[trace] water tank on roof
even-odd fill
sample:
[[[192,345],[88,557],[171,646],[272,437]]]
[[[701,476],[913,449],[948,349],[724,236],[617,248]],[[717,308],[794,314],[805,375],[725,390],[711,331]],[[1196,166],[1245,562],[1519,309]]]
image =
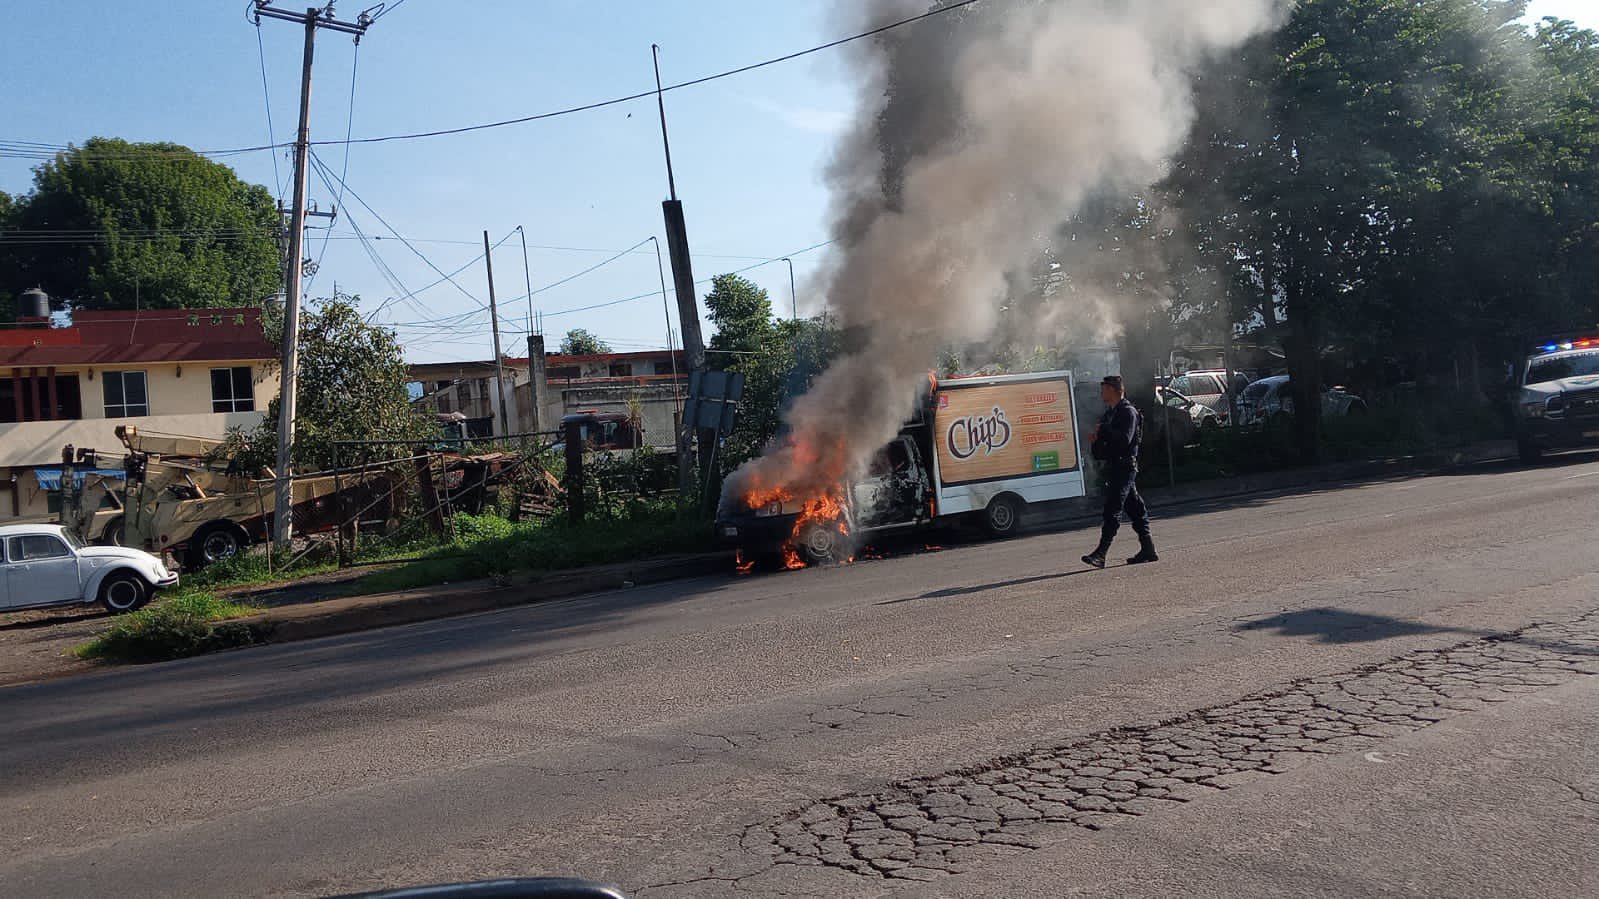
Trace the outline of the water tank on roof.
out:
[[[23,291],[18,298],[17,309],[17,318],[48,318],[50,314],[50,297],[42,289],[35,287]]]

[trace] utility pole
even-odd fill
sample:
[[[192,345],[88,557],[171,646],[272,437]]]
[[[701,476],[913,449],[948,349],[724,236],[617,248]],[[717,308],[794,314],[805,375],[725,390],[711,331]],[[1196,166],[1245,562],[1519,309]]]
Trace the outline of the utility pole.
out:
[[[793,262],[790,258],[786,257],[779,260],[787,264],[791,289],[792,319],[797,322],[798,318],[797,311],[797,292],[795,288],[795,282]]]
[[[492,251],[488,230],[483,230],[483,236],[489,295],[489,303],[496,370],[496,392],[502,436],[507,436],[511,433],[505,393],[503,356],[498,325],[497,305],[492,266]]]
[[[657,95],[669,189],[669,199],[663,202],[663,214],[679,314],[679,325],[686,365],[690,372],[704,372],[706,368],[705,349],[701,329],[683,208],[676,192],[664,103],[664,94],[660,74],[658,45],[652,44],[652,54],[657,85]],[[708,484],[711,477],[710,459],[719,434],[715,429],[701,429],[699,436],[700,463],[702,475]],[[679,436],[680,460],[687,458],[687,433],[691,424],[683,421]]]
[[[657,95],[669,189],[669,199],[663,202],[663,208],[670,260],[672,264],[679,315],[679,328],[689,370],[704,370],[705,356],[682,204],[677,197],[664,105],[664,94],[660,77],[658,45],[652,45],[657,83]]]
[[[357,43],[373,20],[364,11],[353,24],[335,20],[332,1],[324,8],[310,7],[302,14],[273,8],[268,0],[254,0],[254,20],[258,28],[262,17],[302,24],[305,31],[298,126],[295,148],[294,189],[290,228],[281,356],[280,416],[274,490],[274,543],[286,549],[292,538],[292,453],[296,412],[298,364],[298,338],[304,259],[303,242],[306,212],[311,84],[316,30],[322,28],[353,35]]]
[[[535,312],[525,229],[519,224],[516,229],[520,237],[524,264],[524,274],[529,312],[527,341],[528,349],[528,367],[530,406],[530,421],[521,424],[520,430],[524,432],[539,432],[541,427],[543,394],[546,388],[546,370],[544,364],[544,342]]]

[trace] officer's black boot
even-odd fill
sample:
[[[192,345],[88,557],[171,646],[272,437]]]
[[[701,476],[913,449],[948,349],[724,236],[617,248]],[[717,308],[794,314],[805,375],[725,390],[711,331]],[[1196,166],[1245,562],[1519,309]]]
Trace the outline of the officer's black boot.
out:
[[[1160,561],[1150,534],[1139,534],[1140,552],[1127,560],[1127,565],[1135,565]]]
[[[1110,540],[1102,536],[1098,547],[1091,553],[1082,557],[1082,562],[1095,568],[1103,569],[1106,565],[1106,557],[1111,544]]]

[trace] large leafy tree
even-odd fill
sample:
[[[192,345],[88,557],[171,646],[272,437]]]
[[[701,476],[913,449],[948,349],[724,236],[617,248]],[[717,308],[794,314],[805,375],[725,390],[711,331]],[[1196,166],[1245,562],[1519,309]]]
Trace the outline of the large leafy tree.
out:
[[[436,432],[436,426],[413,408],[406,386],[409,373],[394,331],[368,324],[358,312],[359,297],[340,296],[312,301],[302,315],[294,454],[295,465],[302,469],[327,469],[335,464],[334,441],[426,441]],[[280,399],[274,398],[261,425],[252,434],[239,437],[251,447],[250,461],[270,465],[277,439]],[[404,447],[374,446],[362,455],[377,460]],[[349,465],[360,449],[346,449],[339,460]]]
[[[585,329],[576,328],[568,331],[562,340],[559,349],[561,354],[571,356],[585,356],[602,355],[612,352],[611,347],[603,340]]]
[[[842,333],[822,319],[784,320],[772,324],[751,346],[750,350],[733,358],[727,369],[745,376],[745,385],[734,430],[727,440],[721,460],[724,470],[729,471],[758,454],[783,428],[783,414],[792,402],[809,389],[813,381],[833,360],[842,347]]]
[[[32,192],[17,199],[6,223],[13,239],[0,241],[0,283],[38,285],[55,297],[90,308],[254,306],[280,289],[279,215],[267,189],[241,181],[231,169],[179,145],[94,138],[37,167]]]

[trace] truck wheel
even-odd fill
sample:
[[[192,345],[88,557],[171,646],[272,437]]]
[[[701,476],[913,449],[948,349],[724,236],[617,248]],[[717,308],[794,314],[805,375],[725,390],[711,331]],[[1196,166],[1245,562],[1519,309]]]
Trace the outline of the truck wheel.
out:
[[[1011,536],[1019,532],[1023,504],[1016,496],[1004,495],[991,500],[983,515],[983,524],[985,529],[991,536],[1001,538]]]
[[[125,520],[121,517],[116,517],[108,523],[102,534],[99,542],[104,545],[125,546]]]
[[[108,575],[101,585],[98,600],[111,614],[125,614],[139,609],[149,601],[151,593],[149,586],[138,574],[130,571],[119,571]]]
[[[1518,453],[1521,463],[1530,465],[1537,463],[1541,458],[1543,454],[1543,450],[1537,445],[1531,441],[1526,439],[1522,439],[1518,441]]]
[[[813,565],[825,565],[838,561],[838,556],[842,549],[842,536],[836,527],[821,523],[808,525],[800,535],[797,550],[807,563]]]
[[[244,541],[239,532],[229,524],[217,523],[202,528],[191,538],[187,555],[187,562],[191,569],[198,570],[212,564],[234,556],[241,552],[244,546]]]

